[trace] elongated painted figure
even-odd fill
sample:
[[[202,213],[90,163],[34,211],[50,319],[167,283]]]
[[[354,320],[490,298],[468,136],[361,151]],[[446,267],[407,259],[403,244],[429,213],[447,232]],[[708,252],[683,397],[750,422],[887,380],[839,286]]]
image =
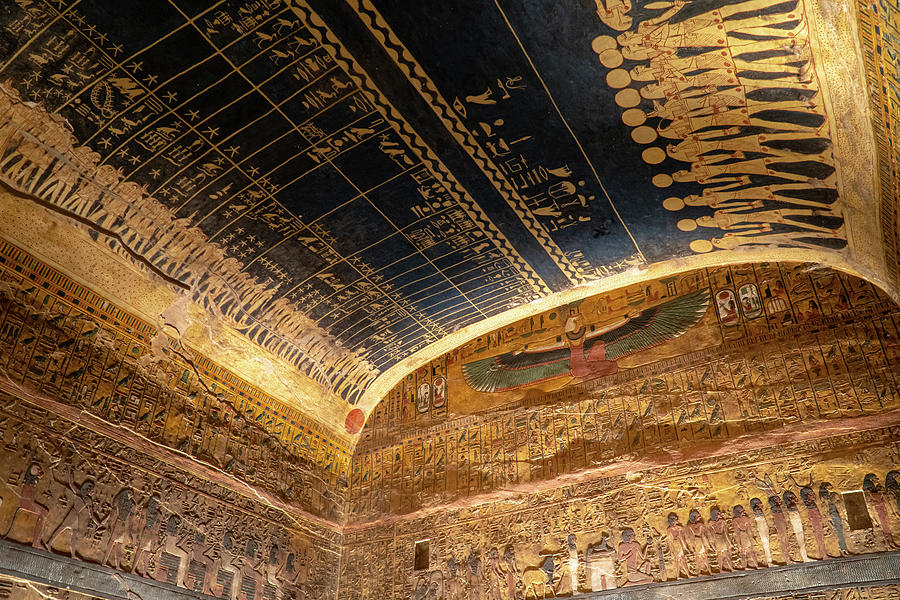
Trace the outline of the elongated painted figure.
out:
[[[738,549],[744,569],[749,568],[755,569],[758,568],[758,564],[754,548],[754,538],[751,520],[747,515],[745,509],[740,505],[733,506],[733,522]]]
[[[750,507],[754,514],[754,519],[756,523],[761,544],[763,548],[765,559],[765,567],[773,565],[769,533],[769,524],[765,517],[763,510],[763,504],[760,498],[752,498],[750,502]]]
[[[783,501],[787,514],[788,519],[790,522],[798,545],[802,562],[810,562],[807,551],[805,535],[796,496],[792,491],[786,490],[783,494]]]
[[[832,485],[828,482],[822,482],[820,485],[819,494],[820,498],[826,503],[828,512],[838,543],[841,555],[846,557],[849,553],[844,532],[844,521],[837,504],[840,499],[839,495],[831,489]]]

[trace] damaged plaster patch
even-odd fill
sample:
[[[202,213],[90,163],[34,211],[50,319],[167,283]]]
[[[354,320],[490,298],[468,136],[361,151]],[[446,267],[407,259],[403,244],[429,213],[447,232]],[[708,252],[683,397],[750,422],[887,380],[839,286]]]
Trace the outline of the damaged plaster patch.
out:
[[[183,340],[186,332],[191,323],[191,319],[189,313],[191,302],[189,298],[186,296],[180,296],[159,315],[161,321],[164,325],[174,329],[179,340]]]
[[[307,506],[296,503],[301,489],[306,496],[319,497],[312,504],[324,510],[323,517],[333,522],[342,520],[343,505],[335,500],[341,495],[332,474],[322,470],[322,456],[306,456],[296,438],[283,436],[274,421],[263,421],[248,413],[236,396],[227,396],[223,387],[209,386],[193,361],[194,353],[183,346],[180,339],[158,329],[149,338],[149,352],[146,345],[122,345],[115,334],[90,317],[56,310],[40,299],[48,293],[26,279],[17,284],[7,280],[0,290],[0,304],[14,304],[28,310],[27,322],[46,339],[55,340],[55,348],[31,352],[26,371],[32,378],[23,382],[23,375],[0,367],[0,379],[19,397],[45,404],[50,400],[31,385],[34,379],[55,381],[58,397],[53,403],[63,403],[79,413],[81,419],[91,418],[204,466],[236,481],[258,500],[281,510],[290,505],[306,514]],[[289,477],[261,483],[252,477],[247,482],[241,474],[256,473],[252,465],[244,465],[241,456],[230,445],[215,453],[194,442],[194,425],[184,428],[184,424],[196,422],[214,430],[220,427],[238,432],[244,442],[259,444],[268,448],[277,462],[291,465]],[[130,419],[137,423],[157,421],[156,440],[118,421],[126,416],[125,404],[133,399],[128,391],[133,381],[157,384],[159,391],[158,401],[143,405],[148,412],[136,408]],[[102,393],[100,381],[94,381],[92,386],[85,385],[82,376],[89,365],[71,366],[73,356],[103,356],[104,375],[111,374],[118,387],[117,393]],[[162,312],[181,327],[191,323],[189,300],[183,299]],[[175,381],[186,365],[192,371],[200,388],[186,389]],[[24,338],[15,342],[19,347],[37,345],[36,336],[18,332]],[[234,411],[229,419],[223,419],[223,406],[218,403],[230,404]],[[131,346],[136,362],[122,361]],[[66,387],[59,387],[61,381],[67,381]],[[173,371],[171,364],[182,364]]]
[[[91,237],[170,287],[184,294],[252,342],[270,352],[312,380],[308,386],[325,388],[312,394],[317,404],[325,397],[342,414],[345,403],[356,404],[370,382],[378,375],[377,370],[357,353],[344,348],[308,318],[292,301],[277,296],[279,284],[271,280],[262,281],[244,271],[244,264],[213,243],[187,219],[176,219],[168,208],[146,194],[133,182],[124,180],[112,166],[99,164],[99,154],[77,143],[67,122],[34,104],[21,101],[16,91],[0,84],[0,112],[7,116],[0,127],[5,143],[0,181],[12,190],[86,228]],[[177,302],[166,317],[166,323],[184,325],[185,307]]]

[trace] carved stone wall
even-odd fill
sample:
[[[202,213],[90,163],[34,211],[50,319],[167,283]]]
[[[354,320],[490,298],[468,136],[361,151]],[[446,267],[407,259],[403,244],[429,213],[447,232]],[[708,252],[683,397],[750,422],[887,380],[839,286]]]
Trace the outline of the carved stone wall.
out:
[[[641,598],[642,585],[652,597],[716,598],[747,597],[842,598],[841,581],[861,582],[869,576],[853,570],[876,560],[852,558],[875,554],[894,570],[900,523],[900,417],[898,308],[871,285],[855,277],[811,265],[770,263],[713,268],[680,274],[543,313],[477,339],[411,374],[373,411],[352,461],[341,583],[341,598],[399,598],[463,600],[517,600],[616,591],[615,598]],[[669,309],[686,305],[696,315],[635,353],[620,355],[605,323],[635,322],[634,330],[654,332],[655,323],[679,317]],[[575,372],[576,350],[598,368],[586,375]],[[606,354],[595,358],[590,339],[604,339]],[[555,371],[543,368],[562,359],[570,361]],[[752,578],[728,575],[738,571],[755,571]],[[821,568],[804,563],[834,560]]]
[[[197,353],[167,332],[164,318],[154,327],[0,238],[0,535],[8,542],[35,548],[28,564],[45,565],[36,572],[63,586],[66,576],[88,573],[87,581],[112,583],[93,589],[98,596],[138,594],[142,597],[174,597],[180,590],[234,599],[334,598],[341,540],[340,525],[344,509],[346,449],[305,417]],[[44,593],[39,580],[25,578],[31,583],[9,587],[12,598]],[[96,565],[76,568],[59,556]],[[12,568],[5,554],[2,569]]]
[[[274,498],[327,520],[340,521],[343,514],[344,474],[348,457],[348,447],[314,422],[182,344],[164,320],[155,326],[130,314],[4,240],[0,241],[0,387],[18,395],[40,393],[68,406],[86,412],[226,472]]]
[[[229,598],[333,598],[335,593],[333,574],[337,566],[341,534],[267,501],[239,480],[85,413],[39,398],[23,400],[2,392],[0,396],[0,478],[0,528],[8,540],[195,591]]]
[[[709,575],[725,579],[731,571],[766,569],[824,560],[836,560],[829,572],[843,572],[839,557],[896,550],[900,524],[900,487],[896,468],[900,457],[900,428],[892,426],[746,450],[648,467],[635,462],[629,472],[517,493],[504,498],[486,498],[346,529],[340,598],[444,598],[452,600],[540,598],[663,583]],[[789,590],[827,586],[829,581],[806,566],[793,575],[772,575],[792,582]],[[763,580],[753,585],[744,580],[741,598],[758,596]],[[423,563],[415,565],[415,548],[425,540],[428,546]],[[818,596],[769,596],[791,598],[845,598],[835,589]],[[678,597],[731,597],[723,586],[720,596],[682,594]],[[886,558],[894,566],[897,558]]]
[[[873,575],[867,587],[852,590],[843,585],[869,577],[857,571],[873,552],[890,576],[900,527],[900,419],[897,383],[900,311],[872,285],[838,272],[797,264],[744,265],[690,272],[584,302],[579,310],[613,317],[623,302],[634,312],[702,295],[697,321],[676,338],[621,359],[617,372],[537,384],[494,395],[472,391],[461,367],[543,334],[518,325],[484,336],[410,374],[373,413],[351,463],[334,438],[318,437],[310,423],[161,330],[128,313],[5,241],[0,250],[0,535],[59,574],[74,572],[67,560],[91,563],[97,580],[148,597],[195,593],[233,598],[446,598],[450,600],[515,600],[645,586],[691,585],[691,597],[717,597],[701,576],[730,577],[726,572],[760,569],[754,597],[806,599],[802,594],[780,595],[778,581],[810,582],[818,575],[793,564],[834,558],[828,600],[889,590]],[[56,593],[65,581],[10,574],[11,597]],[[715,300],[728,290],[757,294],[737,310]],[[427,541],[423,569],[415,569],[415,542]],[[72,597],[107,593],[76,586]]]
[[[900,0],[601,0],[573,3],[497,0],[475,7],[381,0],[159,0],[6,0],[0,12],[0,598],[226,598],[230,600],[535,600],[560,596],[710,600],[894,600],[900,597],[900,313],[900,220]]]
[[[757,309],[728,312],[721,306],[709,307],[704,317],[681,338],[620,361],[619,372],[594,379],[566,379],[554,388],[542,388],[540,383],[509,392],[487,394],[474,392],[459,372],[485,354],[518,348],[534,339],[531,327],[553,322],[553,311],[478,339],[409,375],[372,413],[352,461],[348,509],[351,521],[409,512],[486,493],[492,493],[597,468],[613,468],[629,461],[724,447],[732,441],[769,432],[812,430],[817,423],[880,415],[897,408],[900,396],[897,384],[900,311],[873,286],[857,278],[826,269],[811,269],[809,265],[762,264],[732,266],[686,273],[622,292],[620,301],[642,309],[649,293],[657,297],[668,289],[677,298],[708,288],[714,298],[748,289],[757,290]],[[417,391],[431,380],[441,380],[444,399],[437,407],[438,390],[429,394],[435,401],[417,409]],[[596,301],[600,307],[619,302],[614,293]]]
[[[446,598],[450,600],[509,600],[688,582],[695,598],[711,593],[700,576],[769,568],[754,585],[758,597],[804,599],[817,596],[775,594],[785,576],[802,583],[816,575],[791,564],[876,553],[891,570],[900,529],[900,415],[897,410],[898,309],[869,284],[843,274],[796,265],[759,265],[693,272],[666,281],[676,299],[700,290],[749,285],[775,292],[784,304],[764,303],[758,315],[745,307],[736,319],[712,305],[682,344],[694,350],[676,354],[666,345],[624,363],[619,373],[498,400],[475,412],[456,370],[485,344],[500,350],[522,331],[476,341],[428,366],[446,385],[422,412],[418,371],[394,393],[411,404],[391,422],[377,410],[353,459],[348,496],[322,451],[305,454],[274,425],[276,409],[253,409],[246,385],[236,397],[223,370],[7,243],[0,252],[0,355],[5,377],[0,383],[0,534],[67,574],[66,558],[97,565],[99,582],[106,573],[128,573],[111,579],[134,591],[147,579],[146,596],[193,592],[233,598]],[[866,560],[827,570],[842,574],[823,598],[882,593],[878,581],[854,591],[839,584],[864,577],[853,570]],[[54,582],[12,575],[10,597],[55,593]],[[415,542],[428,541],[424,563],[415,569]]]

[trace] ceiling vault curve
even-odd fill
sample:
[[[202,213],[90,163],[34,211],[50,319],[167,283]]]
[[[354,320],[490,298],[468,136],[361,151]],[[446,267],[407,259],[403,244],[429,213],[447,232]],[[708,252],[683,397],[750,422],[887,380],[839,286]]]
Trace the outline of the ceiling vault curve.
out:
[[[748,264],[816,264],[861,277],[897,300],[896,156],[889,155],[896,116],[867,81],[884,68],[865,48],[868,16],[821,0],[625,3],[615,10],[588,3],[563,9],[552,2],[494,1],[474,11],[373,0],[203,3],[175,0],[99,7],[94,3],[8,3],[0,16],[0,136],[0,233],[159,327],[159,331],[229,367],[353,446],[371,411],[406,377],[450,352],[541,315],[557,314],[566,333],[570,309],[643,289],[645,308],[662,311],[666,277],[685,282],[690,274]],[[636,299],[630,309],[596,308],[590,326],[602,329],[640,304]],[[739,288],[708,284],[710,308],[724,289],[743,301]]]

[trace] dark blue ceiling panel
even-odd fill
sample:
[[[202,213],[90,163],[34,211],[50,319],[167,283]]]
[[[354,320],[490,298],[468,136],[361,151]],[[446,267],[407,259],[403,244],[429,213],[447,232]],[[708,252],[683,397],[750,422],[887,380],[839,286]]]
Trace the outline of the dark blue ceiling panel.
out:
[[[130,180],[179,221],[160,219],[181,261],[208,261],[179,270],[185,290],[212,268],[231,283],[232,301],[265,320],[268,303],[278,298],[281,324],[285,302],[355,354],[355,368],[338,359],[327,368],[352,370],[335,390],[352,405],[380,372],[453,331],[515,306],[637,266],[719,248],[759,244],[808,248],[845,246],[840,211],[830,209],[837,195],[830,138],[816,79],[802,56],[793,62],[768,53],[747,53],[746,40],[809,36],[803,22],[767,3],[765,23],[745,23],[740,7],[761,7],[759,0],[622,3],[620,12],[599,10],[594,1],[518,0],[443,2],[321,0],[205,3],[199,0],[83,0],[48,3],[26,15],[25,3],[0,4],[0,74],[21,96],[65,117],[77,139],[124,179]],[[303,348],[277,348],[308,373]],[[15,24],[28,16],[36,25],[26,34]],[[143,260],[172,263],[159,252]],[[91,206],[76,215],[89,222]]]

